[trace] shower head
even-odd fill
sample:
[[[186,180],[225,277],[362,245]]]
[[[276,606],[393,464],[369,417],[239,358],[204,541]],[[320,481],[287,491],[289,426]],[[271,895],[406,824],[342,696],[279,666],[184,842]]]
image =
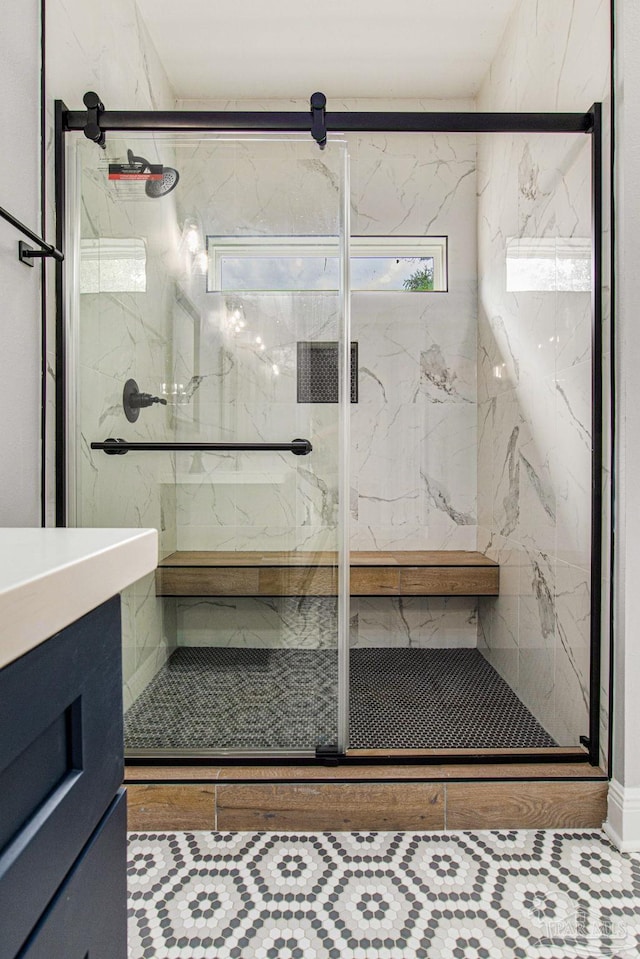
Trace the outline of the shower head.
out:
[[[148,179],[145,183],[145,193],[152,198],[157,198],[165,196],[175,188],[179,180],[179,174],[176,169],[169,167],[162,167],[162,175],[161,179]],[[139,165],[141,174],[146,169],[151,170],[151,165],[149,161],[144,158],[134,155],[132,150],[127,150],[127,156],[129,165]]]
[[[164,167],[161,180],[147,180],[145,186],[145,191],[148,197],[156,198],[164,196],[171,192],[176,186],[179,180],[179,174],[176,169],[169,167]]]

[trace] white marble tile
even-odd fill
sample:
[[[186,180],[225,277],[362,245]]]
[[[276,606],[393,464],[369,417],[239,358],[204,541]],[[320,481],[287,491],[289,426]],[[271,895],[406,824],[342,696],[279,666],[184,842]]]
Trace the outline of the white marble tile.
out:
[[[603,99],[607,92],[609,64],[608,47],[609,26],[607,5],[599,0],[585,0],[579,4],[541,0],[535,4],[520,4],[514,13],[478,95],[478,108],[483,110],[560,111],[584,110],[587,103]],[[585,72],[585,63],[589,63],[589,70]]]
[[[500,597],[481,597],[478,602],[479,631],[479,647],[484,655],[491,664],[517,693],[519,686],[519,654],[518,641],[521,552],[517,546],[505,538],[496,534],[492,538],[486,549],[486,554],[500,565]]]
[[[556,621],[555,694],[556,699],[554,736],[561,745],[578,745],[580,735],[588,735],[590,628],[590,595],[589,572],[558,561],[556,565]]]
[[[178,644],[184,646],[223,646],[233,648],[337,648],[337,599],[330,597],[307,597],[257,598],[233,598],[181,599],[177,601]]]
[[[212,482],[209,474],[205,474],[201,482],[179,482],[175,485],[176,505],[176,521],[179,528],[194,526],[236,526],[236,490],[231,477],[227,483]]]
[[[289,550],[295,548],[296,534],[296,527],[290,527],[210,526],[199,525],[195,526],[177,527],[177,550]]]
[[[337,550],[339,541],[338,530],[337,526],[330,525],[321,527],[305,525],[303,526],[297,526],[295,532],[295,543],[294,548],[303,551],[322,551]]]
[[[518,694],[526,706],[548,731],[555,729],[555,658],[556,636],[555,570],[552,559],[543,553],[520,552],[518,626],[519,652],[519,681]]]
[[[477,602],[470,598],[409,597],[360,597],[357,601],[357,625],[353,624],[350,641],[352,646],[365,647],[463,648],[475,648],[477,644]]]
[[[479,546],[492,551],[498,531],[513,538],[521,557],[518,610],[504,593],[506,572],[501,568],[501,597],[480,603],[480,642],[490,647],[495,643],[495,617],[484,614],[487,606],[505,610],[504,623],[510,622],[519,643],[519,695],[561,744],[575,745],[585,723],[584,666],[578,637],[589,617],[588,594],[563,560],[587,568],[589,559],[590,497],[590,402],[591,322],[588,292],[507,293],[505,252],[509,237],[581,238],[590,236],[589,143],[579,136],[479,137],[478,160],[480,297],[478,334],[479,462],[478,516],[481,527]],[[518,5],[478,96],[481,110],[584,110],[585,104],[608,96],[607,10],[598,0],[580,4],[544,2]],[[585,56],[592,66],[585,74]],[[504,641],[507,629],[497,631]]]
[[[488,531],[494,528],[494,499],[493,495],[494,447],[493,431],[497,399],[493,398],[478,404],[477,411],[477,505],[476,503],[478,525]],[[479,538],[478,543],[478,549],[482,551],[484,547]]]
[[[591,298],[589,293],[560,292],[555,295],[556,303],[556,370],[561,371],[584,362],[589,362],[591,357],[592,338]]]
[[[560,560],[584,567],[590,563],[591,536],[591,364],[587,362],[579,364],[561,372],[556,379],[556,425],[557,435],[555,451],[551,461],[554,484],[557,491],[557,509],[556,552]]]
[[[425,403],[422,410],[421,476],[425,501],[425,516],[428,525],[436,524],[442,516],[456,526],[476,526],[477,452],[477,416],[475,405],[464,403]]]

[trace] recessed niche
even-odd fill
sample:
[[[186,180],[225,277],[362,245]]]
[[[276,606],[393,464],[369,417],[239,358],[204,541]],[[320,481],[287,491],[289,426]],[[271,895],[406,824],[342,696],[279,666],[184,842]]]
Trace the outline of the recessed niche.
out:
[[[339,361],[338,343],[334,341],[297,342],[297,403],[337,403],[339,396]],[[358,342],[351,342],[351,403],[358,403]]]

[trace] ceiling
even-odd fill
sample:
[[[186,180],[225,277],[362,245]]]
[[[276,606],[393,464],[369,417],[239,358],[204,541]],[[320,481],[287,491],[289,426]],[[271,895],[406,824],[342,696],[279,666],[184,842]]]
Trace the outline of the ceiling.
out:
[[[308,97],[317,89],[331,98],[369,97],[453,98],[474,96],[494,56],[516,0],[303,0],[137,0],[177,98],[248,98],[259,99]]]

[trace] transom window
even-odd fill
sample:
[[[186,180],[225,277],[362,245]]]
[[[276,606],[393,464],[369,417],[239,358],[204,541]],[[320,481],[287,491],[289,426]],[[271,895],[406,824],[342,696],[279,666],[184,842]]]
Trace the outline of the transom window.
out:
[[[209,292],[337,291],[340,286],[339,241],[337,237],[207,236],[207,287]],[[397,237],[358,236],[351,238],[350,281],[352,291],[427,292],[442,292],[447,290],[447,237]]]

